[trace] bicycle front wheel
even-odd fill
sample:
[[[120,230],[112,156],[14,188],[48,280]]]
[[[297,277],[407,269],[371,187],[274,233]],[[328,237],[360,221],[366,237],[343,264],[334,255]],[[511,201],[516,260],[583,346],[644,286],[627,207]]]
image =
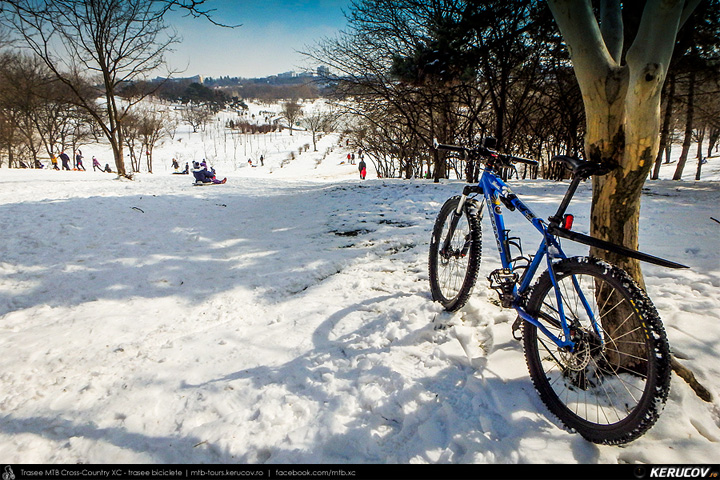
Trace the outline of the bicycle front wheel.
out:
[[[431,240],[428,266],[431,290],[433,300],[439,302],[449,311],[456,311],[463,307],[469,298],[477,278],[481,254],[481,231],[482,203],[472,199],[466,199],[462,215],[455,215],[461,196],[455,196],[446,201],[436,219]]]
[[[553,266],[564,311],[575,347],[573,352],[563,351],[532,324],[523,324],[523,340],[526,359],[531,378],[543,402],[569,428],[575,430],[591,442],[605,444],[625,444],[641,436],[655,423],[665,404],[670,384],[670,354],[666,334],[655,307],[645,293],[624,270],[594,258],[573,258],[560,261]],[[549,274],[545,271],[533,289],[527,307],[528,312],[538,318],[556,337],[564,338],[559,319],[560,307]]]

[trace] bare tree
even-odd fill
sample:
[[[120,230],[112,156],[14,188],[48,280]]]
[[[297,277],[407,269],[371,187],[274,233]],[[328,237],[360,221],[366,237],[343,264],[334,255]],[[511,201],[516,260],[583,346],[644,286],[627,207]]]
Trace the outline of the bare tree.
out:
[[[149,173],[153,173],[153,152],[160,139],[169,134],[169,128],[172,128],[171,122],[169,122],[169,115],[167,111],[152,107],[144,109],[141,113],[141,120],[139,132],[141,136],[143,144],[143,150],[146,156],[146,165]]]
[[[40,166],[39,156],[43,149],[48,156],[58,151],[70,147],[74,152],[79,144],[90,138],[96,139],[98,133],[92,120],[84,109],[78,108],[73,102],[72,92],[49,71],[47,67],[39,58],[15,52],[7,55],[12,61],[0,64],[0,106],[5,122],[5,131],[17,145],[25,147],[18,150],[25,153],[28,166]],[[6,151],[9,157],[13,157],[13,148]]]
[[[316,110],[304,116],[301,122],[306,129],[312,133],[313,151],[317,152],[317,137],[319,133],[324,133],[333,132],[335,123],[337,121],[339,114],[329,109],[322,109],[320,110]]]
[[[183,121],[189,124],[193,129],[193,133],[197,132],[199,128],[203,129],[213,117],[213,110],[208,106],[204,104],[198,104],[190,103],[182,109],[181,116]]]
[[[12,60],[5,64],[0,73],[0,103],[6,122],[6,135],[16,145],[8,145],[8,154],[9,166],[14,166],[14,147],[21,143],[24,148],[19,149],[29,155],[30,162],[38,166],[40,152],[44,145],[48,155],[52,154],[53,144],[47,140],[48,136],[43,137],[38,130],[38,125],[43,124],[38,118],[47,115],[47,111],[39,94],[41,90],[45,90],[49,80],[48,73],[42,63],[38,59],[15,53],[9,56]]]
[[[140,115],[136,112],[128,112],[125,116],[121,127],[122,129],[122,133],[121,137],[125,147],[127,148],[128,155],[130,162],[131,171],[136,173],[140,171],[140,161],[142,148],[140,136],[140,128],[141,120]]]
[[[173,8],[184,8],[194,16],[208,16],[199,9],[205,0],[6,0],[3,12],[4,21],[16,31],[32,51],[45,62],[57,78],[69,87],[74,94],[75,102],[90,113],[98,124],[111,145],[119,175],[126,175],[123,154],[122,123],[127,113],[137,100],[121,102],[118,97],[120,87],[124,84],[144,77],[164,65],[164,51],[179,39],[164,23],[164,15]],[[78,79],[96,74],[103,88],[93,96],[79,86]],[[96,108],[98,96],[102,96],[104,101],[101,109]]]
[[[284,119],[287,120],[289,127],[291,137],[293,130],[293,126],[303,114],[301,106],[297,101],[293,100],[283,104],[281,114]]]
[[[66,86],[45,71],[40,84],[36,85],[34,93],[35,103],[31,118],[38,134],[43,141],[48,155],[53,155],[57,150],[64,151],[73,141],[74,126],[73,121],[75,108],[72,102],[71,93]]]

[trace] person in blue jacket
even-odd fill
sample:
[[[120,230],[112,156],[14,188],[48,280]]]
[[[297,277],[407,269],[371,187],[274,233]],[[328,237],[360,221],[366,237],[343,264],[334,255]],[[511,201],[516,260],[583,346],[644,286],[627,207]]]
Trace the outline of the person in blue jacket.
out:
[[[223,180],[218,180],[215,174],[214,169],[210,171],[204,166],[194,161],[192,173],[198,183],[214,183],[218,184],[227,182],[225,177]]]
[[[68,155],[63,151],[59,156],[61,161],[62,161],[62,169],[70,171],[71,169],[69,165],[70,159]]]

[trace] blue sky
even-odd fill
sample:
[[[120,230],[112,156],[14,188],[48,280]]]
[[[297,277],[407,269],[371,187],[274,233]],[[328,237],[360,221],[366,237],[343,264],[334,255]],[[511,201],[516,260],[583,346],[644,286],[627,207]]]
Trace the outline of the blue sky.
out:
[[[230,29],[218,27],[203,19],[186,18],[176,13],[166,19],[168,24],[175,28],[183,38],[182,43],[174,45],[174,51],[167,55],[168,62],[174,68],[186,71],[175,76],[190,76],[198,74],[215,77],[223,76],[260,77],[299,69],[307,64],[306,60],[297,51],[314,44],[317,39],[333,36],[347,24],[343,13],[349,0],[325,0],[307,1],[275,0],[207,0],[207,6],[214,9],[213,18],[222,24],[242,24],[239,28]]]

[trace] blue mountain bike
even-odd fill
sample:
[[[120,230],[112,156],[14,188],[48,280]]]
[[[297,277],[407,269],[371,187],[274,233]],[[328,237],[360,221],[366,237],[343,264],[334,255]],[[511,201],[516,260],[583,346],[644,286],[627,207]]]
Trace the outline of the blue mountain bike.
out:
[[[572,231],[572,217],[565,212],[580,182],[594,175],[604,175],[610,171],[606,165],[563,156],[552,158],[570,169],[572,177],[569,187],[555,214],[546,222],[539,218],[512,191],[499,174],[516,162],[537,165],[537,161],[496,153],[494,139],[488,136],[482,146],[471,148],[435,143],[435,148],[448,151],[484,166],[479,184],[465,186],[462,194],[448,199],[441,209],[434,226],[430,245],[429,276],[433,300],[440,302],[447,311],[456,311],[465,305],[476,282],[480,260],[483,210],[487,206],[502,266],[488,276],[491,288],[498,292],[502,307],[515,309],[518,316],[512,330],[522,342],[531,379],[544,404],[568,428],[579,433],[591,442],[605,444],[624,444],[641,436],[655,423],[665,404],[670,384],[670,353],[666,334],[656,309],[647,295],[625,270],[594,257],[567,257],[560,245],[563,238],[671,268],[688,268],[682,265]],[[540,234],[540,244],[534,256],[523,256],[520,238],[510,236],[503,219],[503,209],[520,212]],[[543,262],[547,269],[533,282]]]

